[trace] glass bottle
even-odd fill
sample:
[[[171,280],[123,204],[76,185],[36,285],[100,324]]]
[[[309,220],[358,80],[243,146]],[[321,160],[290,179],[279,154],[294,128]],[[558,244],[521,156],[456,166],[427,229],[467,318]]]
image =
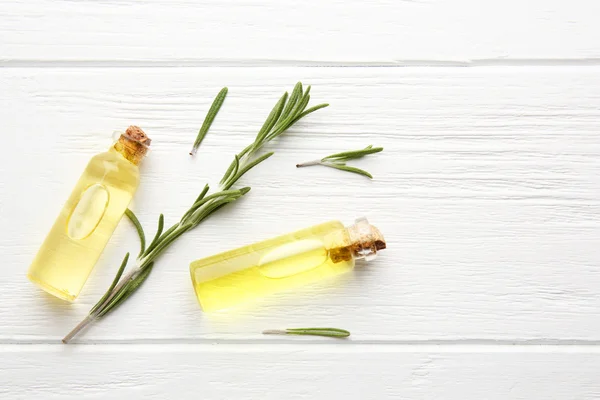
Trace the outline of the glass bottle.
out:
[[[151,141],[139,127],[130,126],[106,152],[94,156],[88,164],[30,266],[27,276],[30,280],[49,293],[64,300],[72,301],[77,297],[129,204],[139,184],[139,164],[147,152]]]
[[[212,311],[231,307],[244,302],[332,277],[352,270],[356,259],[373,260],[379,250],[385,249],[386,243],[381,233],[364,218],[359,218],[355,224],[346,228],[340,221],[331,221],[292,233],[192,262],[190,266],[191,277],[196,295],[203,311]]]

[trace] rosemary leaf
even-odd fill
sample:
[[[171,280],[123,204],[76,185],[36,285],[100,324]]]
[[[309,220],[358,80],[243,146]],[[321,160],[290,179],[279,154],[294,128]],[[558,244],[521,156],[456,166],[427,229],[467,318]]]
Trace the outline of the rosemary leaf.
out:
[[[226,190],[230,187],[246,173],[251,169],[262,162],[270,157],[275,153],[273,152],[269,152],[259,157],[246,165],[241,169],[240,169],[236,175],[232,177],[231,181],[227,183]]]
[[[191,229],[195,227],[211,215],[218,209],[227,204],[237,200],[239,197],[228,197],[211,203],[207,207],[203,212],[198,215],[196,219],[192,221]]]
[[[303,103],[303,99],[298,99],[288,116],[282,118],[280,122],[276,125],[272,131],[267,137],[267,141],[272,140],[278,136],[291,126],[294,119],[303,109],[307,103]],[[301,85],[299,82],[300,88],[301,90]]]
[[[242,187],[244,188],[240,188],[239,190],[242,196],[248,193],[251,189],[251,187]]]
[[[194,202],[193,205],[200,204],[200,203],[204,198],[209,189],[209,185],[207,183],[204,188]],[[195,210],[193,206],[182,216],[181,220],[181,223],[185,222],[189,215],[193,213],[194,209]],[[160,237],[164,236],[164,234]],[[174,228],[175,226],[171,227]]]
[[[192,227],[196,226],[201,221],[213,212],[214,212],[216,206],[220,206],[236,200],[240,198],[250,190],[250,187],[231,191],[226,190],[218,193],[218,194],[222,194],[226,192],[232,192],[225,196],[221,196],[221,198],[207,204],[205,208],[200,210],[194,214],[190,220]]]
[[[322,159],[322,161],[331,160],[342,161],[346,161],[363,157],[370,154],[381,152],[384,149],[381,147],[377,147],[373,148],[371,144],[364,149],[360,150],[349,151],[333,154],[326,157]]]
[[[239,170],[239,158],[236,154],[234,160],[235,164],[234,169],[232,175],[232,176],[236,176]]]
[[[151,263],[134,278],[130,280],[121,292],[110,301],[106,307],[98,314],[97,318],[103,317],[104,315],[118,307],[121,304],[145,281],[151,272],[153,267],[154,263]]]
[[[234,167],[230,174],[229,178],[224,182],[222,183],[224,188],[230,187],[232,183],[229,182],[232,178],[236,176],[239,170],[240,159],[238,155],[235,155],[234,162]]]
[[[159,218],[157,231],[155,235],[153,240],[144,254],[146,255],[152,251],[155,248],[159,241],[159,239],[163,231],[164,225],[164,215],[160,214]]]
[[[184,233],[190,229],[190,225],[182,225],[174,229],[172,233],[159,242],[155,248],[150,252],[148,252],[144,258],[145,262],[150,262],[146,260],[153,260],[161,254],[167,247]],[[148,264],[142,263],[141,268],[142,268]]]
[[[341,170],[358,174],[365,176],[371,179],[373,178],[371,174],[368,172],[364,170],[354,167],[348,166],[344,164],[333,163],[330,163],[326,164],[322,164],[339,170]]]
[[[258,133],[256,138],[255,143],[262,143],[264,139],[268,134],[272,128],[276,123],[280,117],[288,96],[287,91],[275,105],[261,129]]]
[[[290,126],[294,125],[297,121],[311,113],[323,108],[330,106],[328,105],[330,104],[324,103],[310,108],[302,112],[293,119],[289,125]]]
[[[189,154],[193,156],[195,155],[200,145],[207,133],[222,105],[228,92],[228,88],[224,86],[215,98],[210,108],[200,129],[197,137],[195,141],[192,149]]]
[[[290,114],[293,108],[302,94],[302,86],[301,82],[298,82],[295,86],[289,99],[286,106],[281,115],[281,119],[283,119],[287,118]]]
[[[93,307],[90,311],[90,314],[93,314],[108,298],[120,279],[127,264],[129,259],[130,253],[126,253],[126,254],[118,270],[116,275],[111,284],[109,288],[103,296]]]
[[[293,329],[287,329],[287,334],[304,335],[312,335],[321,336],[342,338],[350,336],[350,332],[346,330],[334,328],[295,328]]]
[[[219,192],[210,195],[201,200],[193,205],[192,206],[189,211],[191,211],[191,215],[186,218],[183,222],[184,223],[194,218],[194,214],[205,204],[210,202],[212,200],[233,195],[234,196],[240,193],[242,190],[237,190],[231,189],[233,190],[223,190]]]
[[[285,119],[285,123],[287,124],[295,117],[301,112],[303,111],[306,106],[307,102],[305,102],[309,96],[308,94],[310,90],[310,85],[307,90],[307,93],[303,93],[301,81],[300,83],[299,81],[295,88],[296,91],[296,88],[298,93],[290,113]]]
[[[310,100],[310,95],[306,94],[305,95],[302,99],[301,99],[298,107],[298,111],[294,117],[294,118],[299,115],[300,112],[303,111],[308,104]],[[309,88],[310,90],[310,87]]]
[[[342,329],[334,328],[289,328],[291,329],[279,330],[267,330],[263,331],[263,334],[276,334],[289,335],[287,334],[296,335],[303,335],[320,336],[338,338],[344,338],[350,336],[350,332],[346,330]]]
[[[140,246],[141,248],[139,253],[138,256],[139,257],[144,253],[145,249],[145,234],[143,229],[138,219],[134,213],[133,211],[128,208],[127,208],[125,212],[125,214],[131,222],[132,222],[136,229],[140,240]]]
[[[221,180],[220,183],[222,185],[231,177],[233,169],[234,169],[235,165],[235,160],[233,160],[226,171]],[[245,155],[252,151],[252,149],[255,145],[256,141],[255,139],[255,142],[254,142],[246,147],[238,154],[237,155],[238,159],[242,159]]]
[[[304,110],[309,101],[310,97],[311,86],[309,85],[303,95],[302,102],[304,105],[300,108],[303,110]]]
[[[206,194],[209,190],[209,186],[210,185],[206,184],[203,189],[199,195],[196,199],[194,203],[199,201],[203,199]]]
[[[161,241],[168,236],[177,228],[180,226],[180,223],[176,223],[167,230],[168,231],[163,232],[163,233],[159,239],[159,241]]]

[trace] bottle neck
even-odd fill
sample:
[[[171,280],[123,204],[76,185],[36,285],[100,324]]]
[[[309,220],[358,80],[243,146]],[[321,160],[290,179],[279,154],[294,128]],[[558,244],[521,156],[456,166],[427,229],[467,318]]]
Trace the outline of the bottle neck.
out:
[[[377,252],[386,248],[386,243],[384,237],[376,227],[372,225],[364,218],[358,218],[354,225],[348,227],[332,233],[325,238],[327,250],[331,259],[334,263],[356,259],[362,259],[370,261],[376,258]]]
[[[139,165],[141,161],[145,156],[149,149],[145,144],[129,137],[124,134],[122,134],[118,139],[111,149],[118,153],[130,162],[135,165]]]

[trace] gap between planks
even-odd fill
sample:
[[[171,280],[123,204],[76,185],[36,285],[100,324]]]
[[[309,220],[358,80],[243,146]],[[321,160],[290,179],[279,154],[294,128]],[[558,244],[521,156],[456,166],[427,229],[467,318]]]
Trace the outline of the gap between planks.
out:
[[[456,339],[452,340],[377,340],[310,338],[306,337],[288,338],[281,338],[267,339],[197,339],[179,338],[157,339],[125,339],[75,340],[67,345],[61,343],[60,339],[51,340],[47,339],[32,339],[26,340],[0,339],[0,353],[9,349],[23,348],[38,349],[63,347],[67,348],[76,347],[96,346],[105,348],[110,347],[129,347],[133,348],[142,347],[170,348],[175,351],[178,347],[208,350],[214,349],[225,350],[241,350],[246,351],[267,345],[276,348],[293,347],[308,350],[315,347],[322,348],[323,346],[360,352],[366,349],[370,351],[377,348],[384,349],[380,351],[413,352],[445,352],[450,353],[481,352],[524,352],[528,353],[549,352],[582,353],[600,353],[600,340],[537,339],[529,340]]]
[[[494,66],[517,67],[537,66],[544,67],[571,66],[600,66],[600,58],[560,59],[505,59],[497,58],[491,59],[455,60],[396,60],[361,62],[339,62],[323,60],[322,61],[262,59],[231,59],[227,60],[213,59],[149,60],[40,60],[14,59],[0,59],[0,68],[137,68],[173,68],[230,67],[234,68],[245,67],[342,67],[384,68],[419,67],[481,67]]]

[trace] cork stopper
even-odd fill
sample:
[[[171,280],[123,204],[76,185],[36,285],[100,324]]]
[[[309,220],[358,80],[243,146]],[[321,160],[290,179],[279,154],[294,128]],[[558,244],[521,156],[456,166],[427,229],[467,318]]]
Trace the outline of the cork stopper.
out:
[[[333,234],[327,240],[327,244],[331,259],[335,263],[343,261],[348,261],[352,259],[362,259],[370,261],[376,258],[377,252],[386,248],[386,243],[384,238],[380,231],[363,217],[356,220],[354,225]]]
[[[147,153],[152,140],[145,134],[141,128],[132,125],[128,127],[124,133],[120,135],[114,146],[114,148],[128,160],[134,164],[138,165]]]

